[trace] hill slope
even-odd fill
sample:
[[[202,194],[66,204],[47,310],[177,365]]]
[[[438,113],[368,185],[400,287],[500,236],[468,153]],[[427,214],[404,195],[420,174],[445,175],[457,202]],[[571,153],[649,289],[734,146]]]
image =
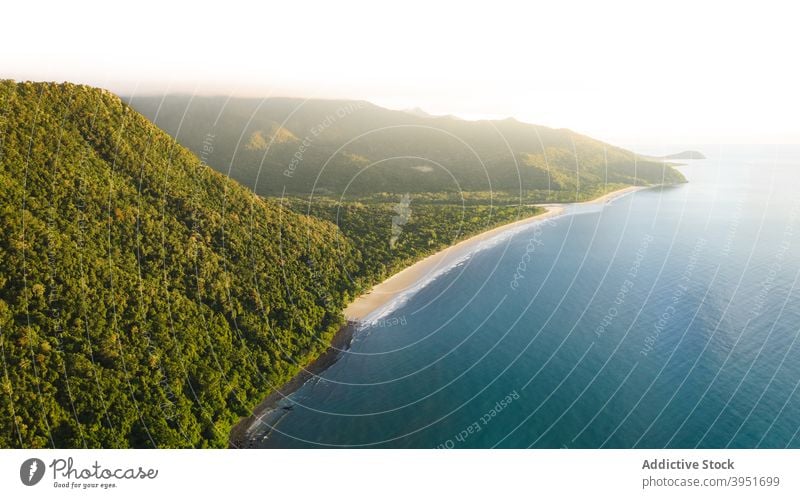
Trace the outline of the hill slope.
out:
[[[0,82],[0,348],[3,370],[0,374],[0,447],[78,447],[225,446],[230,426],[269,392],[323,350],[340,323],[343,304],[356,290],[346,274],[358,254],[333,224],[299,215],[264,200],[212,170],[112,94],[85,86]]]
[[[640,163],[633,178],[625,152],[575,134],[513,122],[469,122],[389,111],[365,103],[316,101],[298,108],[296,100],[276,99],[263,104],[273,118],[287,112],[291,119],[261,120],[257,111],[244,133],[236,128],[252,101],[229,104],[239,110],[204,122],[218,111],[216,99],[199,100],[187,109],[171,97],[154,117],[197,151],[198,158],[111,93],[83,86],[0,81],[0,364],[0,447],[186,447],[225,446],[231,425],[326,348],[342,321],[341,310],[354,296],[408,264],[471,235],[542,211],[519,197],[519,178],[535,189],[528,199],[587,197],[642,179]],[[353,202],[340,202],[335,198],[266,200],[204,165],[201,159],[242,181],[274,193],[311,188],[319,175],[318,191],[364,194]],[[648,182],[683,180],[672,169],[650,163]],[[528,149],[532,129],[547,144],[542,153],[508,151]],[[487,194],[489,182],[510,188],[503,195]],[[398,231],[398,206],[410,214]],[[272,175],[257,170],[262,160]],[[421,120],[445,120],[437,127]],[[282,149],[279,162],[271,155]]]
[[[546,201],[548,192],[571,192],[573,198],[587,190],[596,191],[603,184],[641,185],[684,182],[684,176],[661,161],[653,160],[570,131],[527,124],[511,119],[499,121],[467,121],[445,116],[440,117],[385,109],[362,101],[309,100],[286,98],[254,99],[168,95],[163,97],[135,97],[127,99],[132,106],[197,154],[207,156],[208,164],[261,194],[306,193],[313,191],[335,197],[378,193],[483,191],[544,192],[539,198]]]

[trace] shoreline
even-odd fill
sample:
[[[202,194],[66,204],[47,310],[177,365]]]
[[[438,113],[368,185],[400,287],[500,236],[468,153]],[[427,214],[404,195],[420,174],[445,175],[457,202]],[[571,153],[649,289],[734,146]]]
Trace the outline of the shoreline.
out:
[[[377,311],[381,310],[403,293],[411,290],[427,277],[433,277],[440,271],[450,268],[452,262],[469,253],[482,243],[512,229],[528,225],[532,223],[560,215],[564,210],[564,206],[547,204],[549,205],[536,205],[545,209],[543,213],[508,223],[477,234],[447,247],[412,264],[372,287],[369,291],[358,297],[342,311],[348,321],[361,322]]]
[[[296,391],[309,380],[325,371],[337,361],[341,353],[349,349],[358,324],[354,322],[348,321],[335,334],[330,344],[322,354],[305,366],[286,383],[274,390],[253,409],[251,415],[240,419],[231,429],[228,440],[229,448],[241,449],[250,447],[248,435],[253,425],[271,413],[277,414],[275,423],[292,408],[280,407],[279,403]]]
[[[283,385],[273,391],[253,409],[251,415],[240,419],[231,429],[228,440],[230,448],[249,448],[252,441],[247,438],[254,424],[272,415],[269,424],[274,427],[291,409],[291,405],[282,408],[279,404],[300,388],[309,380],[325,371],[337,361],[342,353],[348,350],[359,324],[372,314],[383,309],[399,296],[415,287],[427,276],[437,276],[437,271],[449,268],[448,263],[465,254],[469,254],[482,243],[510,230],[561,215],[568,204],[604,204],[630,193],[653,187],[643,186],[632,186],[613,191],[591,200],[578,203],[560,203],[538,204],[545,212],[493,228],[470,237],[422,259],[377,284],[369,291],[358,297],[343,310],[347,322],[336,333],[326,350]],[[264,438],[269,436],[269,430]]]
[[[543,204],[535,205],[546,209],[543,213],[502,225],[475,235],[439,251],[407,267],[374,286],[371,290],[357,298],[345,308],[344,315],[348,321],[361,322],[393,301],[399,296],[412,289],[426,277],[435,276],[438,270],[449,268],[448,263],[469,252],[481,243],[509,230],[561,215],[565,209],[564,204],[602,204],[647,187],[632,186],[610,192],[597,198],[579,203]]]

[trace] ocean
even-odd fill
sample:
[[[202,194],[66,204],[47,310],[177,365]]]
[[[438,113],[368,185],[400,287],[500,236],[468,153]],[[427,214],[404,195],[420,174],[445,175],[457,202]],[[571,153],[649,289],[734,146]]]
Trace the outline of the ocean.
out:
[[[337,363],[282,402],[286,409],[253,432],[257,447],[539,448],[800,448],[800,293],[797,288],[800,271],[800,150],[796,147],[716,147],[701,150],[709,157],[680,168],[690,183],[638,191],[602,205],[570,205],[563,214],[496,240],[439,275],[411,296],[378,314],[355,334],[352,347]]]

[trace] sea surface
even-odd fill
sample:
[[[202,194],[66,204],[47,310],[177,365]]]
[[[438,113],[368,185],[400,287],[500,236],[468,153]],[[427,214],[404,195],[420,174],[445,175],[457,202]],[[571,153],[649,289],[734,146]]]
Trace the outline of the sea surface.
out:
[[[351,349],[319,379],[312,380],[282,403],[292,408],[255,431],[256,447],[562,448],[769,448],[800,447],[800,289],[800,150],[796,147],[714,147],[701,150],[710,158],[681,167],[689,184],[639,191],[603,205],[571,205],[562,216],[529,227],[490,244],[437,277],[406,300],[372,317],[372,323],[357,332]]]

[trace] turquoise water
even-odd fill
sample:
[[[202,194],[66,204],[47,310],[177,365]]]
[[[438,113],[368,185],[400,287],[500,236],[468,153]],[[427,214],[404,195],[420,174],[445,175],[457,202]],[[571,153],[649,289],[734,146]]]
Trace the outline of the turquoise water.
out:
[[[323,446],[500,448],[701,447],[800,447],[800,339],[800,292],[796,289],[800,268],[800,195],[800,151],[788,147],[704,150],[711,158],[683,168],[690,184],[663,189],[639,191],[602,206],[571,206],[562,217],[533,226],[478,253],[430,283],[376,323],[357,333],[352,349],[318,379],[298,390],[288,402],[294,405],[272,427],[262,426],[256,435],[262,447],[316,447]]]

